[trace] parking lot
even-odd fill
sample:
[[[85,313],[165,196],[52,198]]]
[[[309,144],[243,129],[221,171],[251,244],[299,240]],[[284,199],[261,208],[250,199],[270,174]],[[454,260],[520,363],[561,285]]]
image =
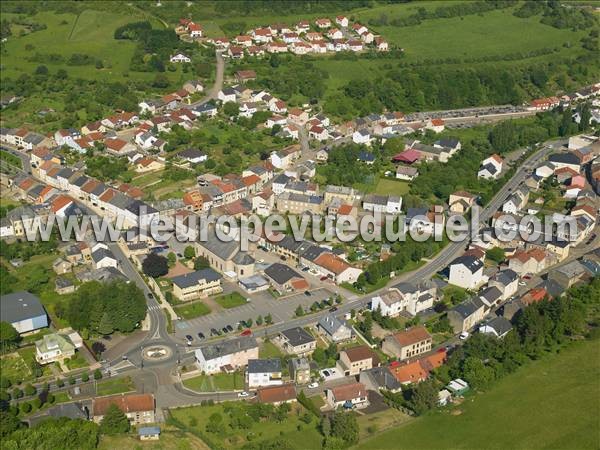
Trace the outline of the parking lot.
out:
[[[274,298],[269,292],[265,291],[250,296],[251,300],[247,304],[187,320],[178,321],[175,325],[177,337],[184,340],[186,335],[194,337],[194,344],[199,344],[198,333],[203,333],[206,338],[210,337],[212,328],[219,330],[229,325],[234,330],[229,334],[238,334],[237,328],[240,321],[251,319],[255,321],[260,314],[263,318],[270,313],[274,323],[279,323],[289,319],[295,317],[295,311],[299,305],[307,310],[314,301],[321,301],[333,295],[334,291],[323,288],[317,288],[310,291],[310,297],[303,292],[299,292],[278,298]]]

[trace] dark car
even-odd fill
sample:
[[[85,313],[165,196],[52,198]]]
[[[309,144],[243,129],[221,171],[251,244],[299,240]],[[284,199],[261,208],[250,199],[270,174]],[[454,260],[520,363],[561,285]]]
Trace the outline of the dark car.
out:
[[[310,270],[310,269],[309,267],[305,267],[301,269],[303,270],[301,271],[306,272]]]
[[[183,255],[180,253],[178,253],[176,254],[178,258],[183,258]]]
[[[304,295],[307,296],[311,296],[312,294],[311,295],[310,291],[306,290],[308,291],[304,291]]]
[[[147,295],[149,299],[153,299],[154,297],[152,293],[148,293]]]
[[[227,333],[230,331],[225,327],[223,327],[222,330],[222,332],[226,334]]]
[[[231,325],[227,325],[226,328],[229,332],[232,332],[233,331],[233,327]]]
[[[218,330],[214,328],[211,328],[211,336],[218,336],[220,334]]]
[[[199,339],[205,339],[205,335],[201,332],[197,332],[199,333],[197,335]]]
[[[322,276],[320,279],[320,281],[324,281],[327,280],[328,277],[326,276]]]
[[[188,341],[193,341],[193,337],[191,335],[187,335],[185,336],[187,340]]]
[[[280,259],[283,261],[285,261],[288,259],[286,257],[282,255],[281,257],[280,255]]]
[[[339,309],[335,306],[334,306],[330,308],[329,311],[330,312],[334,312],[338,310]]]

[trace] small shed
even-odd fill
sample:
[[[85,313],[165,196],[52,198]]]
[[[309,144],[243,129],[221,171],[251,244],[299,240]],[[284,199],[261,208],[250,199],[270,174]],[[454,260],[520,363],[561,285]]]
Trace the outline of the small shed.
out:
[[[152,426],[154,427],[140,427],[138,430],[138,435],[141,441],[142,440],[158,440],[160,436],[160,431],[161,433],[160,427]]]

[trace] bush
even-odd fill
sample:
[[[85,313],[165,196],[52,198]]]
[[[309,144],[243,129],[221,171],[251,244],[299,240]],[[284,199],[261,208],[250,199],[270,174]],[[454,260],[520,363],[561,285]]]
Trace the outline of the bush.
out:
[[[88,382],[89,380],[89,376],[88,372],[84,372],[81,376],[81,380],[84,382]]]
[[[102,374],[100,370],[101,369],[96,369],[93,375],[95,380],[99,380],[102,379]]]
[[[30,384],[27,384],[24,389],[24,391],[25,395],[29,396],[34,395],[37,391],[35,387]]]
[[[32,411],[32,405],[28,402],[22,402],[19,407],[20,411],[21,411],[26,414]]]

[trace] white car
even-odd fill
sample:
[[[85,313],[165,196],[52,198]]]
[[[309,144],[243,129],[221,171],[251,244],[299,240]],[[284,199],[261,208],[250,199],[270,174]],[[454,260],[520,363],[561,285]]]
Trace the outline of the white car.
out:
[[[318,387],[319,386],[318,382],[313,382],[308,385],[309,390],[310,389],[313,389]]]
[[[238,392],[238,397],[243,398],[249,397],[250,394],[248,392],[244,391],[243,391],[239,393]]]
[[[465,340],[469,337],[469,333],[467,331],[463,331],[459,336],[460,341],[461,340]]]

